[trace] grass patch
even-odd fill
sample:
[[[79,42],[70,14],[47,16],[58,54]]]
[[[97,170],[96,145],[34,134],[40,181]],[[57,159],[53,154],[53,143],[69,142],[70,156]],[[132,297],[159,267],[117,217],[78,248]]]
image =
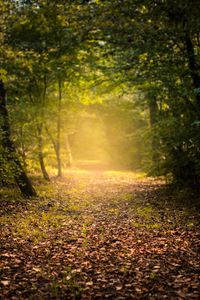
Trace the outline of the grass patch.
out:
[[[52,212],[43,212],[39,214],[37,213],[29,212],[25,217],[19,216],[18,215],[15,219],[15,224],[12,224],[12,229],[15,235],[16,235],[24,239],[33,241],[35,244],[43,239],[48,238],[51,231],[61,227],[63,221],[66,221],[66,217],[64,217],[61,215],[56,215]]]
[[[160,229],[162,227],[161,224],[157,223],[151,223],[147,224],[143,223],[139,223],[134,221],[132,221],[132,225],[135,227],[139,228],[154,229]]]

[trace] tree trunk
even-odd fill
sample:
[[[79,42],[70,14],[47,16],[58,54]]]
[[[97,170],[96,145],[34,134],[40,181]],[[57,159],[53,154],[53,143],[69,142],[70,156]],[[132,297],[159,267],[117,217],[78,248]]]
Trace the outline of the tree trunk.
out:
[[[43,174],[43,178],[48,181],[50,181],[50,179],[45,166],[44,160],[42,140],[42,126],[43,128],[42,124],[38,124],[37,128],[38,132],[38,157],[41,170],[42,174]]]
[[[36,196],[36,192],[32,185],[23,168],[17,155],[17,152],[14,144],[11,139],[10,126],[8,112],[6,105],[6,91],[4,87],[3,81],[0,81],[0,115],[2,120],[1,121],[1,142],[4,152],[5,159],[13,164],[14,176],[14,178],[22,194],[29,197]]]
[[[20,147],[21,145],[20,149],[21,147],[20,152],[20,156],[21,154],[24,169],[26,170],[27,166],[26,159],[26,152],[25,145],[23,141],[23,130],[21,126],[20,130],[19,134],[20,134],[21,143]]]
[[[158,107],[155,96],[150,95],[149,98],[149,106],[150,124],[151,128],[153,129],[157,122],[158,112]],[[153,131],[152,142],[151,141],[152,149],[152,161],[154,165],[158,160],[158,142],[157,137],[156,137],[154,132]]]
[[[66,134],[66,145],[67,159],[67,167],[71,167],[72,165],[72,155],[70,143],[69,136],[70,135]]]
[[[56,148],[57,166],[57,176],[60,177],[62,176],[61,158],[60,155],[60,142],[61,124],[61,110],[62,92],[62,84],[60,78],[58,81],[58,89],[59,93],[58,102],[58,110],[57,127],[57,131]]]
[[[55,140],[51,134],[47,127],[46,126],[46,131],[51,141],[56,155],[57,165],[57,170],[59,170],[59,166],[61,166],[59,152],[56,150],[58,150],[56,141]]]
[[[199,73],[200,69],[197,63],[195,55],[194,49],[191,38],[189,32],[186,32],[185,37],[185,42],[187,54],[189,69],[190,67],[190,72],[193,83],[193,86],[195,90],[196,106],[198,114],[199,117],[200,115],[200,77]]]

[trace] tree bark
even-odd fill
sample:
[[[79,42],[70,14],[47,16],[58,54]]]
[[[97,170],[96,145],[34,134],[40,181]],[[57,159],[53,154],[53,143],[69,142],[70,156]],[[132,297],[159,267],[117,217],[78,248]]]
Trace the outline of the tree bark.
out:
[[[38,157],[41,170],[42,174],[43,174],[43,178],[48,181],[50,181],[50,178],[46,169],[44,161],[43,149],[42,136],[42,126],[43,128],[42,124],[38,124],[37,128],[38,134]]]
[[[19,133],[21,142],[20,145],[20,156],[21,154],[24,170],[26,171],[27,164],[26,161],[26,152],[25,145],[23,141],[23,127],[21,127]]]
[[[71,167],[72,165],[72,155],[70,143],[69,136],[70,135],[66,134],[66,145],[67,159],[67,167]]]
[[[158,112],[158,104],[157,106],[156,98],[154,96],[150,95],[149,98],[149,106],[150,124],[151,128],[153,129],[157,122]],[[158,142],[157,138],[154,133],[153,133],[151,145],[152,145],[152,161],[154,165],[158,160]]]
[[[11,136],[9,118],[8,111],[6,105],[6,91],[4,87],[4,84],[2,80],[0,80],[0,116],[2,120],[1,121],[1,142],[4,152],[4,156],[6,160],[12,163],[14,172],[14,178],[20,190],[24,196],[33,197],[31,196],[36,196],[36,192],[31,183],[25,172],[17,155],[17,152],[14,144],[12,140],[11,141]]]
[[[196,90],[195,96],[196,100],[196,104],[198,115],[199,117],[200,113],[200,77],[199,73],[200,69],[197,63],[195,55],[194,48],[189,32],[186,32],[185,37],[185,42],[187,54],[188,62],[189,67],[194,89]]]
[[[60,142],[61,124],[61,111],[62,93],[62,83],[60,79],[58,81],[58,90],[59,94],[58,101],[58,110],[57,127],[57,131],[56,148],[57,166],[57,176],[60,177],[62,176],[62,168],[61,164],[60,149]]]

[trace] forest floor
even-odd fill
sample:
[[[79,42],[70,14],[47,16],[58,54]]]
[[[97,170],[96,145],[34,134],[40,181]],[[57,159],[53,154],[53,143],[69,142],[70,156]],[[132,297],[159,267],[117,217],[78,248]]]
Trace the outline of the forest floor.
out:
[[[66,171],[66,175],[62,179],[53,178],[50,184],[38,179],[33,179],[39,196],[33,199],[23,199],[15,189],[0,189],[1,205],[1,223],[3,227],[1,238],[0,287],[0,299],[153,299],[200,299],[199,213],[192,195],[188,198],[180,191],[176,197],[171,194],[162,180],[143,177],[131,172],[96,170],[76,170]]]

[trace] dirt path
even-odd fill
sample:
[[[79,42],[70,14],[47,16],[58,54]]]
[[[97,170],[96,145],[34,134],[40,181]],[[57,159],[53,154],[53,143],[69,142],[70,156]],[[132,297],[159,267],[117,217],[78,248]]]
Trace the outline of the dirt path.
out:
[[[0,295],[1,299],[158,299],[200,299],[200,280],[199,230],[198,219],[199,215],[196,208],[192,203],[188,208],[187,201],[183,203],[183,198],[175,199],[166,191],[164,183],[150,179],[145,179],[131,172],[95,171],[85,171],[75,170],[67,173],[65,178],[61,180],[53,180],[52,184],[36,183],[41,197],[34,200],[25,201],[16,196],[13,200],[13,194],[3,191],[1,195],[2,199],[1,221],[3,228],[1,239],[1,290]]]

